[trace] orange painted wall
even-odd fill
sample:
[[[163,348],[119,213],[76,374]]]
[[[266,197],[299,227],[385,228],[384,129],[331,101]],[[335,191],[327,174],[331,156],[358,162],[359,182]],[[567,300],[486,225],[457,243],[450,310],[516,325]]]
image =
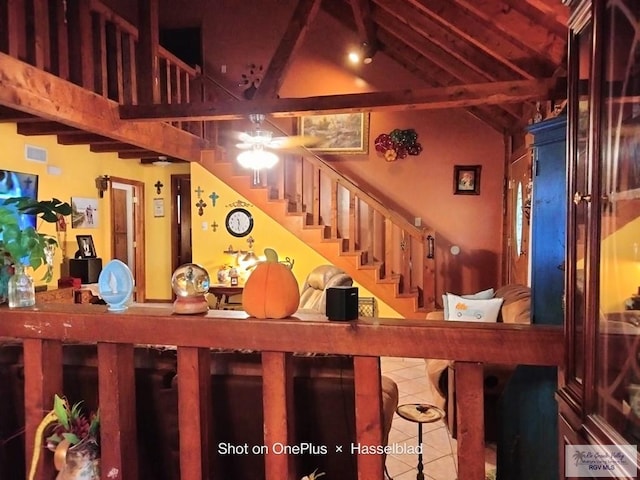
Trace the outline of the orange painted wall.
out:
[[[341,171],[346,173],[367,190],[411,219],[417,217],[437,231],[438,279],[439,290],[465,293],[498,285],[501,275],[504,157],[503,136],[461,109],[375,113],[371,115],[370,154],[327,158]],[[242,74],[248,74],[248,64],[263,65],[265,72],[285,30],[296,2],[292,0],[265,0],[243,3],[240,9],[236,1],[219,1],[213,9],[206,0],[178,1],[160,0],[160,28],[171,28],[201,26],[203,33],[204,71],[224,82],[237,98],[243,95]],[[356,67],[345,63],[347,49],[361,42],[357,36],[321,10],[310,26],[301,48],[283,79],[280,97],[291,97],[426,88],[431,87],[381,52],[375,55],[373,63]],[[416,130],[424,150],[421,155],[387,163],[373,149],[373,140],[381,133],[388,133],[395,128]],[[453,165],[482,165],[480,195],[453,195]],[[248,122],[223,123],[222,128],[247,129]],[[121,0],[110,1],[129,10],[129,16],[135,21],[135,9]],[[460,245],[461,255],[451,256],[450,245]],[[291,120],[281,120],[279,125],[290,129]]]

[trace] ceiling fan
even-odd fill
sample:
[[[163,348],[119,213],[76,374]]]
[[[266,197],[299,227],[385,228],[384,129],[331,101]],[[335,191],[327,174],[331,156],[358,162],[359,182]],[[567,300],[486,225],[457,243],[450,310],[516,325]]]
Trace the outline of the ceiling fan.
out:
[[[320,139],[316,137],[296,135],[274,137],[273,132],[262,128],[262,123],[265,119],[265,114],[250,114],[249,118],[254,126],[252,132],[242,132],[237,136],[241,143],[235,144],[237,148],[243,150],[263,150],[267,149],[282,150],[289,150],[304,147],[309,147],[315,145]]]

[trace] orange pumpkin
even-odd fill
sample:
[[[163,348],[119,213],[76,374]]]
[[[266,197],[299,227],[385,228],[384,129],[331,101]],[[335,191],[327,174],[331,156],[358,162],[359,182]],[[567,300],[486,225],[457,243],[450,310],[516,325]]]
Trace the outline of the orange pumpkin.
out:
[[[251,316],[262,319],[271,318],[278,319],[291,316],[298,308],[300,296],[298,284],[290,268],[276,261],[266,261],[257,265],[247,280],[243,292],[243,309]]]

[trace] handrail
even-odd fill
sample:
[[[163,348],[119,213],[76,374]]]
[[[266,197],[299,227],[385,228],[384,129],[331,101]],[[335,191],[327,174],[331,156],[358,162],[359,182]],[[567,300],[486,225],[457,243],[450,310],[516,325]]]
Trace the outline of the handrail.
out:
[[[351,322],[330,322],[322,315],[305,315],[279,320],[262,320],[247,318],[244,312],[214,311],[202,316],[175,316],[169,308],[133,307],[119,314],[109,314],[104,306],[43,304],[33,308],[11,310],[1,307],[0,339],[20,339],[23,343],[25,387],[25,449],[28,455],[32,452],[35,427],[51,404],[53,395],[62,389],[62,343],[97,343],[99,395],[102,423],[102,479],[117,470],[123,478],[134,480],[137,476],[135,417],[135,405],[130,394],[134,387],[133,345],[173,346],[178,352],[178,416],[182,478],[208,478],[207,443],[198,441],[206,432],[207,419],[212,416],[205,378],[209,370],[206,357],[210,348],[261,350],[263,359],[265,442],[287,442],[291,440],[281,415],[291,415],[291,378],[287,373],[287,355],[299,351],[353,355],[354,359],[354,382],[358,393],[355,398],[356,424],[356,443],[375,446],[380,440],[380,372],[377,356],[444,358],[456,361],[457,372],[459,476],[468,480],[484,480],[483,396],[472,393],[482,389],[482,363],[558,366],[563,363],[563,335],[561,327],[545,326],[378,319],[361,319]],[[382,456],[357,454],[359,480],[382,478]],[[265,456],[266,479],[291,478],[289,456]],[[47,465],[42,459],[39,480],[47,479]]]

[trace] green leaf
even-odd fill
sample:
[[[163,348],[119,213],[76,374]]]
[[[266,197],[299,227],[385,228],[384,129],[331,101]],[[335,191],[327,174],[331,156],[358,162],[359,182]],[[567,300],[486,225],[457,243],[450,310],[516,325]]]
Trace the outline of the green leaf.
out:
[[[80,440],[76,434],[67,432],[62,434],[62,437],[65,439],[72,445],[79,444]]]
[[[54,411],[57,417],[59,422],[63,427],[67,429],[69,428],[68,405],[67,400],[62,398],[56,394],[54,398]]]

